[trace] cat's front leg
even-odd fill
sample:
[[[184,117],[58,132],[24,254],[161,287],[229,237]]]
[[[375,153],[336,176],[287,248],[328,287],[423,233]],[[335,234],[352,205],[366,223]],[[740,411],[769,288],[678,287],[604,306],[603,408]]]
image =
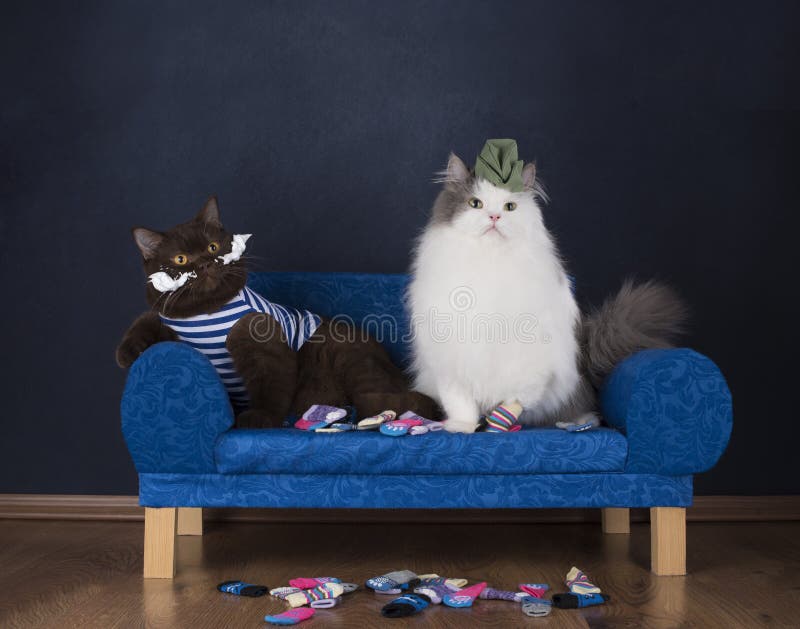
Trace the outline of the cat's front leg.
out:
[[[478,406],[474,399],[459,388],[450,385],[440,388],[440,399],[447,419],[444,423],[445,429],[450,432],[461,433],[472,433],[478,428],[480,411]]]
[[[138,317],[128,329],[116,350],[116,363],[123,368],[127,368],[150,346],[163,341],[173,341],[178,339],[173,330],[163,324],[156,312],[148,311]]]

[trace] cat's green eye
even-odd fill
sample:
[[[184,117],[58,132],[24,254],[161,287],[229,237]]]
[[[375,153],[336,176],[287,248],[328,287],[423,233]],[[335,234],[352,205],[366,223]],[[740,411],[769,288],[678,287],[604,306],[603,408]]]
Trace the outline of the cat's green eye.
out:
[[[514,202],[508,202],[504,204],[504,210],[509,211],[513,211],[517,208],[517,204]]]
[[[188,258],[189,257],[184,254],[177,254],[172,258],[172,262],[177,265],[182,266],[187,264],[188,262]]]
[[[219,249],[219,244],[215,241],[209,243],[207,249],[210,253],[214,253],[218,251]]]
[[[469,199],[468,204],[471,208],[479,209],[483,207],[483,204],[481,200],[477,198],[474,197]]]

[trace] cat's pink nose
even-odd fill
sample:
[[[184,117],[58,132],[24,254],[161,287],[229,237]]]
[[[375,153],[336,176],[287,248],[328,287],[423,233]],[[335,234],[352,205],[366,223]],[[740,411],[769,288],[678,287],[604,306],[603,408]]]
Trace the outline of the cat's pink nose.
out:
[[[501,217],[501,215],[499,214],[492,214],[488,217],[493,221],[491,222],[496,223]]]

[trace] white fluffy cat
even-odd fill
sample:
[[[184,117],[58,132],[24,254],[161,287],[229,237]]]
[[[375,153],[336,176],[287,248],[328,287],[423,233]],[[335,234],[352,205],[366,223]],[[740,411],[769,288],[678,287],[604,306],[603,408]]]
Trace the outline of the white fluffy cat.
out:
[[[668,289],[650,283],[637,288],[627,285],[594,322],[593,338],[582,337],[581,315],[553,239],[543,223],[534,164],[527,164],[521,172],[523,188],[517,193],[477,176],[456,155],[451,155],[443,179],[444,186],[434,205],[430,222],[419,240],[412,267],[413,277],[408,293],[413,329],[413,371],[416,389],[434,398],[443,408],[451,432],[473,432],[481,417],[499,404],[517,399],[524,409],[520,422],[542,424],[563,420],[579,423],[595,422],[595,392],[584,374],[603,378],[617,362],[640,347],[668,346],[666,339],[643,336],[637,315],[646,318],[659,309],[666,312],[668,328],[682,318],[679,303]],[[580,342],[597,349],[597,360],[582,362]],[[623,335],[615,342],[605,342],[616,333]],[[605,360],[597,375],[591,368]],[[608,339],[594,338],[603,333]]]

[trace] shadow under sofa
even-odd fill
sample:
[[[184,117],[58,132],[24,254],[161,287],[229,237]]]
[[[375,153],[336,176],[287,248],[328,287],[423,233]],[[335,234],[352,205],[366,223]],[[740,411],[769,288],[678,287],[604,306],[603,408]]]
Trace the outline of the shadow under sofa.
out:
[[[144,577],[171,578],[175,575],[175,535],[202,534],[202,507],[333,508],[602,508],[605,533],[629,533],[629,508],[651,507],[652,571],[660,575],[685,574],[685,508],[692,503],[692,475],[711,469],[725,449],[732,429],[732,400],[724,378],[711,360],[690,349],[646,350],[620,363],[602,387],[601,404],[606,427],[575,434],[551,428],[529,428],[516,433],[471,435],[438,433],[395,439],[376,433],[313,434],[293,429],[235,429],[233,413],[224,387],[210,361],[187,345],[169,342],[151,346],[130,368],[121,404],[123,434],[138,472],[140,504],[145,507]],[[377,335],[397,363],[407,361],[408,322],[402,305],[407,276],[340,273],[252,273],[249,285],[275,302],[307,308],[328,317],[346,317]]]

